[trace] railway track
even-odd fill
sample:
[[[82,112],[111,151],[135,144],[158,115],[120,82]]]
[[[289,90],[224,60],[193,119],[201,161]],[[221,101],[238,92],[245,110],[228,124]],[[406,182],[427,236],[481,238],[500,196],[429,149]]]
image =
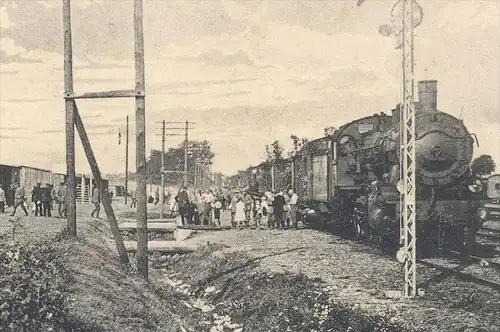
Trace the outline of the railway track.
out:
[[[500,242],[500,231],[499,229],[495,229],[484,227],[482,229],[477,232],[477,236],[485,239],[493,241]]]
[[[436,269],[446,274],[455,276],[460,279],[465,281],[472,282],[491,288],[497,291],[500,291],[500,280],[498,281],[489,280],[477,275],[470,273],[463,272],[464,269],[470,267],[474,264],[479,264],[480,268],[489,268],[495,270],[497,276],[500,271],[500,262],[491,259],[499,257],[482,257],[474,255],[464,255],[458,251],[449,250],[442,253],[443,258],[454,260],[454,262],[445,262],[447,263],[456,264],[458,259],[459,266],[455,267],[451,267],[444,264],[439,264],[431,261],[433,259],[419,259],[418,262],[423,265]]]
[[[427,259],[420,259],[416,261],[422,265],[430,267],[440,271],[445,274],[455,276],[460,279],[466,281],[471,282],[485,286],[493,289],[500,292],[500,283],[493,281],[471,274],[460,271],[460,269],[450,267],[435,263]]]
[[[445,275],[454,276],[464,281],[471,282],[488,287],[496,291],[500,291],[500,278],[496,281],[486,279],[481,276],[462,271],[466,268],[476,264],[482,269],[488,269],[493,270],[496,275],[500,275],[500,251],[496,249],[493,251],[494,257],[482,257],[474,255],[464,255],[457,251],[450,250],[442,252],[440,259],[446,259],[446,262],[436,262],[436,259],[416,259],[419,264],[435,269],[441,272]],[[376,249],[380,255],[380,248],[376,248],[368,239],[357,240],[353,238],[352,234],[343,230],[335,229],[337,230],[322,230],[341,237],[347,240],[355,241],[357,243],[363,243],[367,248]],[[486,231],[490,231],[496,235],[491,235],[496,241],[500,243],[500,230],[486,228]],[[389,251],[381,253],[385,256],[390,256],[394,257],[395,252]],[[304,225],[305,227],[315,229],[310,225]],[[499,261],[493,261],[492,258],[498,258]],[[458,266],[453,267],[450,265],[456,265],[458,262]]]

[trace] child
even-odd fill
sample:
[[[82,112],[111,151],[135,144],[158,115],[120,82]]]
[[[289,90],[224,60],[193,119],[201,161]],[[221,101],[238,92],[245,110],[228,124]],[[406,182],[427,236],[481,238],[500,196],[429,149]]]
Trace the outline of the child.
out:
[[[213,202],[214,213],[214,217],[218,226],[220,227],[221,225],[220,218],[220,214],[222,206],[222,205],[221,201],[217,198],[216,197],[214,204]]]

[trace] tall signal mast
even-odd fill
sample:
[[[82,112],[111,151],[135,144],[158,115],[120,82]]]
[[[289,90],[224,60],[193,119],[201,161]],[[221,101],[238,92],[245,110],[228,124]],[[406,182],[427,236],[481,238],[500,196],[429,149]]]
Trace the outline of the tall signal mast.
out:
[[[393,34],[397,39],[397,46],[402,52],[402,92],[400,124],[400,181],[397,185],[401,195],[400,223],[401,227],[400,242],[403,246],[398,252],[398,258],[404,265],[404,282],[403,297],[413,297],[417,296],[416,279],[416,192],[415,175],[416,168],[415,159],[415,114],[414,91],[414,30],[422,21],[422,9],[415,0],[399,0],[393,7],[391,13],[392,26],[387,25],[380,27],[380,33],[388,36]]]

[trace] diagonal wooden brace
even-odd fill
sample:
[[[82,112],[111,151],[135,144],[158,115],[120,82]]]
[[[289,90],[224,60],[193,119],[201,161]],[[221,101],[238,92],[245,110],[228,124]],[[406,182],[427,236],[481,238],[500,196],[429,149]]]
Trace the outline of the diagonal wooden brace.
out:
[[[94,178],[98,184],[101,198],[116,245],[120,260],[124,264],[129,265],[129,259],[117,222],[111,203],[111,199],[108,193],[102,184],[102,179],[100,171],[88,137],[82,120],[75,102],[73,102],[74,116],[75,124],[78,132]]]

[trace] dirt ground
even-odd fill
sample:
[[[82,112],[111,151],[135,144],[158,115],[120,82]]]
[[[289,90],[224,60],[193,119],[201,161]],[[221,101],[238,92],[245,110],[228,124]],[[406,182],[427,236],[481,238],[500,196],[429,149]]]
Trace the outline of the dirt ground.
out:
[[[380,254],[374,249],[333,235],[307,229],[283,231],[271,230],[235,230],[194,234],[185,242],[198,244],[202,247],[193,254],[178,257],[166,267],[158,269],[151,268],[149,288],[136,276],[133,269],[126,270],[118,262],[113,240],[106,221],[89,217],[90,206],[78,207],[78,238],[74,240],[62,240],[54,245],[63,264],[73,277],[73,281],[68,287],[66,304],[78,322],[93,322],[93,331],[368,331],[500,331],[500,294],[485,287],[461,281],[428,268],[418,267],[419,284],[426,292],[424,297],[415,300],[389,299],[385,297],[386,290],[400,290],[402,286],[402,270],[396,260]],[[9,222],[9,215],[0,215],[0,233],[5,241],[11,241],[13,224],[20,224],[14,236],[17,241],[28,243],[34,239],[49,241],[65,227],[66,219],[23,217],[16,223]],[[133,211],[121,202],[113,202],[117,216],[133,215]],[[223,213],[223,224],[228,224],[229,215]]]

